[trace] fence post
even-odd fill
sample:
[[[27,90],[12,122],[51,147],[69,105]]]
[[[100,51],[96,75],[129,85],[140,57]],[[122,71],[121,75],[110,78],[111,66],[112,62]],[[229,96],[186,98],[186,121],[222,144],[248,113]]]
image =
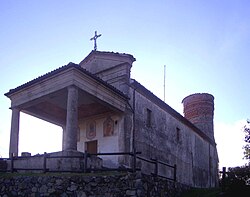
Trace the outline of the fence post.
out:
[[[134,174],[136,171],[136,150],[137,149],[133,148],[133,157],[132,170]]]
[[[226,176],[226,167],[223,167],[222,170],[222,180],[224,180]]]
[[[87,160],[88,154],[86,150],[85,149],[84,156],[84,167],[83,172],[86,173],[87,171]]]
[[[14,170],[14,162],[13,153],[11,153],[10,156],[11,163],[10,170],[12,174]]]
[[[178,165],[174,164],[174,182],[178,181],[177,180],[177,166]]]
[[[226,171],[226,167],[223,167],[222,170],[222,181],[221,184],[223,193],[225,190],[225,185]]]
[[[46,170],[47,164],[47,154],[48,153],[44,152],[43,163],[43,173],[46,173],[47,169]]]

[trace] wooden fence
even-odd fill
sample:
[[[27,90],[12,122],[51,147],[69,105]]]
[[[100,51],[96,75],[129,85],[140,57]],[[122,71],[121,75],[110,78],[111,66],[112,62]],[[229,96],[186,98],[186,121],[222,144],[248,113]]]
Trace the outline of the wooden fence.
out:
[[[15,160],[18,160],[18,157],[14,157],[12,156],[3,160],[10,160],[10,170],[8,171],[12,172],[24,170],[41,171],[45,173],[48,172],[53,172],[53,171],[47,168],[47,161],[48,159],[57,158],[61,159],[64,158],[76,158],[83,159],[83,170],[81,171],[77,171],[80,172],[85,173],[93,171],[126,171],[133,172],[140,171],[141,169],[137,167],[137,160],[138,160],[155,165],[154,166],[154,172],[150,174],[160,177],[164,178],[169,180],[176,181],[176,176],[177,168],[176,164],[174,165],[170,165],[164,162],[160,161],[156,159],[147,159],[143,157],[137,156],[141,154],[141,152],[135,152],[137,151],[129,152],[122,152],[102,153],[98,153],[94,154],[88,153],[85,150],[83,157],[81,156],[52,156],[46,153],[46,152],[40,157],[43,157],[43,168],[32,169],[28,168],[15,168],[14,165]],[[132,166],[129,168],[111,168],[91,169],[87,167],[88,165],[88,157],[95,156],[111,156],[113,155],[117,156],[122,155],[127,155],[132,157]],[[173,177],[166,177],[168,176],[159,175],[158,168],[159,164],[165,166],[163,167],[169,168],[173,170]],[[62,172],[67,172],[65,171],[59,171]]]
[[[168,179],[169,180],[177,181],[176,180],[177,165],[176,164],[172,165],[170,165],[164,162],[160,161],[156,159],[148,159],[141,157],[137,156],[137,159],[139,159],[145,162],[147,162],[153,164],[154,164],[154,173],[152,173],[153,175]],[[160,164],[166,167],[167,168],[169,168],[173,170],[173,176],[172,178],[170,177],[159,175],[158,170],[158,168],[159,164]]]

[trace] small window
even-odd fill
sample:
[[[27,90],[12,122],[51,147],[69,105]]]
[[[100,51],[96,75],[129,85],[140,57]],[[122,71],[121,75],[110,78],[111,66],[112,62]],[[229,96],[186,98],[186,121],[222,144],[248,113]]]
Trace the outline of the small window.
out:
[[[152,123],[152,119],[151,121],[152,117],[152,111],[148,109],[147,110],[146,114],[147,112],[146,116],[147,115],[146,119],[147,117],[146,122],[147,127],[151,127]]]
[[[176,127],[176,141],[179,142],[180,140],[180,128]]]

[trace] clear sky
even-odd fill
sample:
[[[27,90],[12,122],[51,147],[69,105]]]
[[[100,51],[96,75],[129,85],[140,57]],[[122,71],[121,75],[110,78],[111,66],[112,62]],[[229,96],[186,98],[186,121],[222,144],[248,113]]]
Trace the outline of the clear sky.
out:
[[[70,62],[78,63],[88,55],[93,48],[93,44],[90,40],[96,30],[103,35],[97,41],[99,51],[111,51],[131,54],[136,58],[132,70],[131,76],[163,100],[164,66],[166,64],[166,102],[180,113],[183,111],[181,103],[182,99],[189,94],[207,92],[213,94],[215,98],[215,137],[217,144],[221,166],[235,166],[244,164],[243,158],[243,133],[241,129],[246,119],[250,118],[250,98],[249,85],[250,63],[250,0],[209,0],[205,1],[191,0],[148,0],[140,1],[128,0],[124,1],[110,0],[88,0],[43,0],[7,1],[1,0],[0,5],[0,110],[0,154],[3,158],[8,156],[8,151],[11,117],[10,100],[3,95],[11,89]],[[29,152],[33,154],[61,150],[61,128],[51,126],[21,113],[20,134],[20,152]]]

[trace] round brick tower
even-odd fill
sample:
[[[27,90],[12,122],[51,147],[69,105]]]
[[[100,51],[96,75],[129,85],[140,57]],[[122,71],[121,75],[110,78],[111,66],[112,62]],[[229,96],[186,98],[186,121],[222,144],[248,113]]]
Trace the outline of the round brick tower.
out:
[[[188,96],[184,98],[182,102],[184,106],[184,117],[187,119],[202,131],[211,139],[214,140],[214,129],[213,125],[214,109],[214,99],[213,95],[205,93],[196,93],[198,94],[193,94]]]

